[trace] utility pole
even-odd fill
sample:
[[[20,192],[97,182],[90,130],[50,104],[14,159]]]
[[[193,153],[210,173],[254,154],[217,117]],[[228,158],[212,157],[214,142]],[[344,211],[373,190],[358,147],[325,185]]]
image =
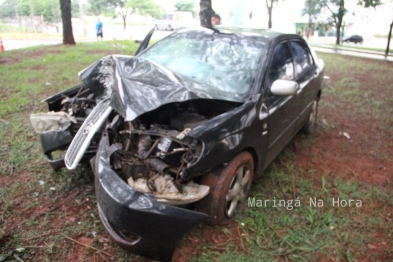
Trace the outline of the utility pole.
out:
[[[83,6],[82,2],[83,1],[79,0],[80,17],[82,24],[82,25],[84,36],[86,36],[86,27],[84,19]]]
[[[58,25],[59,21],[58,15],[56,7],[54,0],[52,0],[52,6],[53,12],[54,22],[56,25],[56,32],[59,33],[59,29]]]
[[[15,10],[16,18],[18,21],[18,26],[20,32],[21,30],[21,22],[18,12],[18,5],[21,3],[19,2],[18,2],[15,7]]]
[[[31,20],[33,27],[34,33],[37,33],[35,25],[34,16],[34,11],[33,0],[30,0],[30,9],[31,13],[30,11]]]

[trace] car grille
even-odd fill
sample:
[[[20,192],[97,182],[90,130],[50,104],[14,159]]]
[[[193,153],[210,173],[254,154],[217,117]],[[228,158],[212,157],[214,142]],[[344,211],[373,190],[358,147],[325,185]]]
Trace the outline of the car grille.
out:
[[[99,129],[110,113],[112,109],[109,105],[109,99],[106,99],[97,104],[97,106],[93,110],[88,116],[78,131],[70,145],[67,150],[65,157],[65,163],[68,169],[75,169],[85,152],[89,145],[91,140],[94,135]]]

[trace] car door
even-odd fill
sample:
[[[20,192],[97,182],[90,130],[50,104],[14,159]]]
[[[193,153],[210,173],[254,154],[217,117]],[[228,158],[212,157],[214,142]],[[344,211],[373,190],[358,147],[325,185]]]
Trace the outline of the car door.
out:
[[[296,125],[295,129],[300,129],[306,117],[308,117],[308,114],[313,102],[316,98],[317,92],[318,81],[316,80],[317,76],[317,70],[313,60],[309,49],[305,43],[299,40],[290,40],[290,46],[294,57],[295,73],[295,80],[299,85],[298,94],[299,118],[300,118]]]
[[[289,41],[284,41],[277,44],[275,47],[266,73],[264,85],[265,95],[265,103],[261,106],[265,106],[269,114],[268,129],[268,149],[265,164],[266,167],[279,153],[296,133],[296,125],[299,113],[298,99],[297,95],[288,96],[274,95],[271,93],[270,88],[274,81],[278,79],[289,80],[295,80],[295,74],[294,63],[288,42]]]
[[[135,53],[135,57],[136,56],[147,48],[150,41],[151,37],[153,34],[155,30],[155,27],[153,27],[148,33],[145,37],[144,40],[143,40]]]

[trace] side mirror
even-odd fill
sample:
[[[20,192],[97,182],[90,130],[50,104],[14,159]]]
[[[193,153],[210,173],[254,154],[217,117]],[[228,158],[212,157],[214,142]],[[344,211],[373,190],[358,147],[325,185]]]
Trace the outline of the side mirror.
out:
[[[284,96],[288,96],[297,94],[297,91],[299,86],[297,82],[289,80],[283,80],[279,79],[275,81],[274,81],[271,87],[271,93],[274,95]]]

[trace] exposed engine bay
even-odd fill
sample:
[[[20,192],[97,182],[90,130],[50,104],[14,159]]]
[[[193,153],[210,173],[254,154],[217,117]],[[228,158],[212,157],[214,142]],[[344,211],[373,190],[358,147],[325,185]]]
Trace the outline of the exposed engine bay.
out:
[[[196,100],[181,103],[169,104],[153,111],[144,114],[132,121],[125,122],[119,114],[115,114],[107,126],[105,135],[108,135],[111,145],[111,161],[112,169],[116,171],[118,175],[132,187],[138,191],[155,195],[158,201],[172,205],[181,205],[198,201],[209,193],[209,187],[198,184],[198,177],[208,171],[189,174],[186,169],[197,162],[201,155],[203,145],[199,140],[186,136],[193,128],[224,112],[234,108],[228,104],[216,101],[210,101]]]
[[[167,104],[155,110],[146,113],[131,121],[124,121],[123,117],[114,110],[106,122],[94,136],[86,152],[87,156],[92,157],[97,149],[99,141],[102,135],[108,135],[111,143],[111,164],[113,169],[128,185],[141,192],[155,195],[156,199],[160,202],[172,205],[182,205],[198,201],[209,193],[209,186],[198,185],[200,175],[208,171],[189,174],[186,169],[197,162],[201,155],[203,145],[199,140],[186,136],[192,129],[217,116],[234,108],[233,104],[215,100],[193,100],[180,103]],[[31,122],[36,131],[40,133],[51,131],[68,131],[74,137],[81,125],[97,104],[94,94],[87,87],[81,86],[69,94],[63,94],[59,97],[55,96],[47,100],[51,112],[31,115]]]

